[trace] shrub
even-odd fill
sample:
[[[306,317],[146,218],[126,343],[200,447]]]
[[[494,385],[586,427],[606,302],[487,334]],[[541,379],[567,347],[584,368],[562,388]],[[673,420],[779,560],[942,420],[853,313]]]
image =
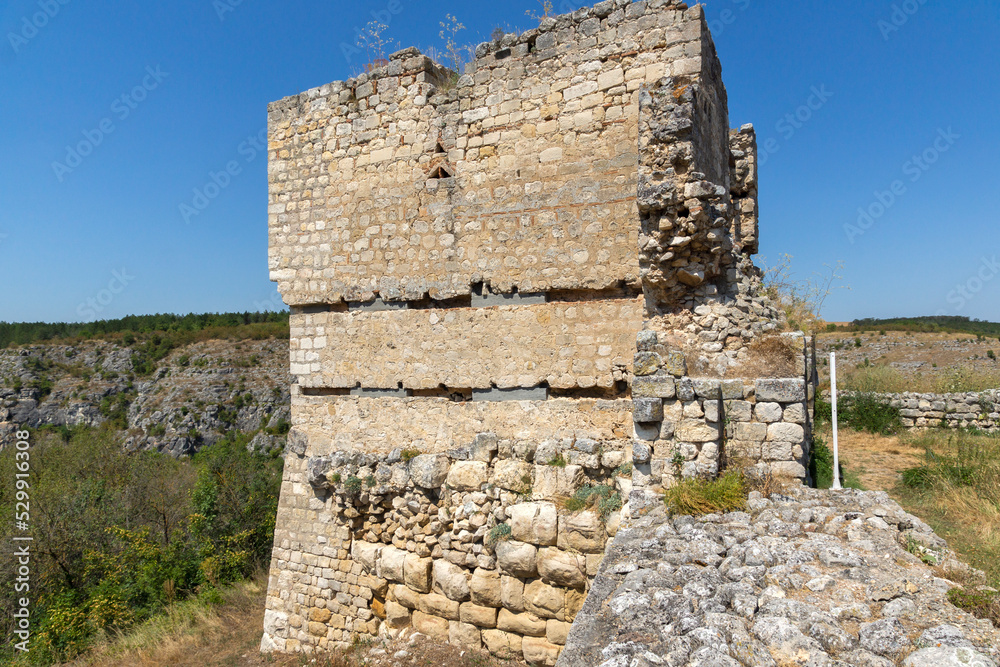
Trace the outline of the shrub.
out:
[[[487,535],[486,544],[491,547],[497,544],[511,539],[512,535],[512,530],[510,525],[506,523],[500,523],[492,528]]]
[[[567,464],[567,462],[563,454],[560,452],[553,457],[547,464],[547,465],[556,467],[565,468]]]
[[[814,436],[812,445],[809,469],[810,475],[816,488],[827,489],[832,486],[833,476],[833,454],[820,437]]]
[[[419,449],[404,449],[401,453],[401,457],[404,462],[408,462],[417,457],[423,454]]]
[[[847,395],[843,398],[840,412],[846,425],[857,431],[866,431],[874,434],[889,435],[896,433],[902,426],[900,411],[878,396],[872,393],[864,392]]]
[[[747,497],[745,477],[741,470],[731,470],[714,480],[693,479],[682,481],[666,491],[664,500],[670,512],[675,515],[690,515],[697,516],[714,513],[722,513],[746,510]]]
[[[832,422],[832,404],[817,396],[815,400],[814,407],[815,424],[818,426],[824,423],[828,423]]]
[[[349,495],[358,495],[362,489],[362,480],[358,477],[351,475],[344,481],[344,490]]]
[[[987,351],[987,357],[991,360],[996,361],[996,355],[995,353],[992,349]]]
[[[614,472],[614,477],[630,477],[633,472],[633,463],[627,462],[619,466]]]

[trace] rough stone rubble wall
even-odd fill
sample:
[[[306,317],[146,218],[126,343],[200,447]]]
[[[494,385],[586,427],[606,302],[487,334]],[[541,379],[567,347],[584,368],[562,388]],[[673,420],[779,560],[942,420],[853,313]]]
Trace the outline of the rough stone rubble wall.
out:
[[[332,643],[410,626],[439,640],[550,664],[556,659],[600,563],[607,539],[616,532],[621,517],[616,508],[604,517],[593,511],[570,514],[560,511],[560,499],[583,485],[607,485],[618,499],[628,495],[632,483],[621,466],[630,456],[629,440],[623,437],[630,417],[628,401],[561,401],[518,406],[522,419],[537,411],[538,423],[516,422],[492,404],[476,404],[479,419],[498,430],[482,433],[445,452],[419,454],[417,449],[372,453],[340,447],[312,448],[305,433],[294,430],[292,449],[314,455],[287,457],[281,539],[275,546],[276,565],[271,588],[282,604],[270,600],[264,626],[270,643],[283,650],[330,647]],[[595,424],[590,433],[599,439],[554,437],[569,420],[554,411],[587,411]],[[350,398],[362,410],[386,399]],[[452,409],[443,422],[467,410]],[[430,441],[410,442],[434,450]],[[306,399],[322,410],[321,399]],[[418,399],[394,399],[397,404]]]
[[[776,385],[704,379],[701,370],[721,378],[752,355],[751,343],[774,328],[775,312],[759,294],[760,280],[749,255],[756,251],[756,145],[751,127],[730,133],[720,67],[701,9],[671,0],[610,0],[568,15],[544,19],[538,29],[478,47],[475,60],[458,80],[411,48],[394,55],[385,68],[276,102],[269,108],[269,265],[286,303],[291,305],[292,424],[278,515],[262,649],[309,652],[407,626],[458,644],[554,665],[620,517],[678,475],[714,474],[737,447],[803,477],[808,435],[800,370]],[[587,487],[601,491],[603,512],[566,510],[564,499]],[[650,335],[663,364],[651,364]]]
[[[987,431],[994,431],[1000,428],[1000,389],[981,392],[934,394],[924,393],[876,394],[879,398],[887,402],[893,407],[899,409],[903,426],[909,428],[920,428],[943,427],[958,429],[972,428]],[[829,392],[824,392],[825,399],[830,400]],[[849,394],[841,393],[842,398]]]

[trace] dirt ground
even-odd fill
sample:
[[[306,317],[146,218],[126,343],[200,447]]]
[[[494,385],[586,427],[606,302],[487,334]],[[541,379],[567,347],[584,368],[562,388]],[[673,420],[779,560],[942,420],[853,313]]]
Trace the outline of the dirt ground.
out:
[[[842,429],[839,433],[839,443],[842,465],[857,477],[865,489],[891,491],[901,479],[901,471],[921,465],[925,451],[913,445],[905,437],[893,436],[888,437]],[[828,425],[821,433],[825,442],[832,447],[832,433]]]

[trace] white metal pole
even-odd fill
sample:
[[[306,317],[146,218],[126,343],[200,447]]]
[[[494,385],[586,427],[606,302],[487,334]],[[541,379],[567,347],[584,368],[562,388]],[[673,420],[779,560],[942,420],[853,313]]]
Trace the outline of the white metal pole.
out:
[[[839,464],[838,423],[838,405],[837,386],[836,363],[836,357],[835,353],[831,353],[831,392],[832,414],[833,450],[833,479],[831,488],[837,490],[842,489],[840,477]]]

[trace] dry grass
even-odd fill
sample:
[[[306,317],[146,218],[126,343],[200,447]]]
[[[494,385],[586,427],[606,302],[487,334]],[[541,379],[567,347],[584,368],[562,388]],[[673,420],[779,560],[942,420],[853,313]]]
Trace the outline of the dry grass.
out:
[[[793,377],[797,375],[797,363],[801,356],[801,344],[782,336],[767,336],[755,339],[748,347],[748,354],[746,359],[739,365],[729,370],[726,376],[737,378],[743,377],[756,378],[782,378]]]
[[[667,489],[664,498],[665,503],[672,514],[699,516],[708,514],[733,512],[745,510],[748,494],[746,477],[741,469],[732,469],[714,480],[691,479],[682,481]]]
[[[920,464],[924,451],[921,447],[914,445],[911,440],[895,436],[884,436],[863,432],[858,432],[841,428],[839,435],[841,456],[850,472],[854,475],[865,489],[878,490],[891,490],[900,483],[902,471]],[[831,447],[832,438],[827,425],[821,434],[824,441]]]
[[[916,392],[921,393],[939,393],[976,392],[1000,388],[1000,369],[964,367],[959,367],[937,374],[922,374],[910,376],[893,367],[881,365],[855,367],[844,374],[842,386],[846,390],[863,392],[894,393]]]
[[[816,339],[822,386],[828,387],[829,353],[837,350],[838,374],[848,388],[863,391],[894,393],[909,391],[925,393],[942,393],[986,390],[1000,387],[1000,361],[987,358],[990,351],[1000,352],[1000,342],[996,338],[979,340],[975,336],[963,334],[921,333],[911,334],[889,331],[884,335],[874,332],[820,334]],[[854,345],[859,339],[861,347]]]
[[[211,605],[196,601],[187,601],[171,606],[167,614],[156,618],[120,637],[110,637],[84,657],[69,663],[70,667],[219,667],[361,667],[527,667],[523,661],[500,660],[483,651],[469,651],[432,641],[424,636],[406,637],[386,643],[359,643],[349,648],[318,655],[286,654],[263,655],[259,653],[267,580],[262,574],[223,592],[221,604]],[[400,651],[406,651],[406,657],[394,657]]]
[[[951,596],[954,603],[982,618],[988,618],[1000,626],[1000,596],[979,590],[984,585],[1000,589],[1000,437],[979,434],[934,429],[891,437],[843,431],[840,438],[842,455],[848,460],[866,488],[888,491],[906,510],[926,521],[961,559],[984,573],[986,578],[978,578],[974,571],[951,569],[941,575],[966,587]]]
[[[156,617],[119,637],[109,637],[87,655],[71,663],[75,667],[151,667],[161,665],[175,665],[181,667],[192,667],[210,665],[225,665],[256,664],[251,662],[240,662],[242,657],[256,652],[260,641],[267,581],[263,575],[223,591],[221,604],[213,605],[197,600],[190,600],[170,606],[165,614]]]
[[[903,438],[912,448],[922,450],[918,476],[911,472],[904,477],[910,484],[900,484],[897,489],[900,498],[918,514],[938,530],[954,549],[964,554],[974,566],[985,571],[993,585],[1000,586],[1000,437],[956,431],[929,430],[922,433],[909,434]]]

